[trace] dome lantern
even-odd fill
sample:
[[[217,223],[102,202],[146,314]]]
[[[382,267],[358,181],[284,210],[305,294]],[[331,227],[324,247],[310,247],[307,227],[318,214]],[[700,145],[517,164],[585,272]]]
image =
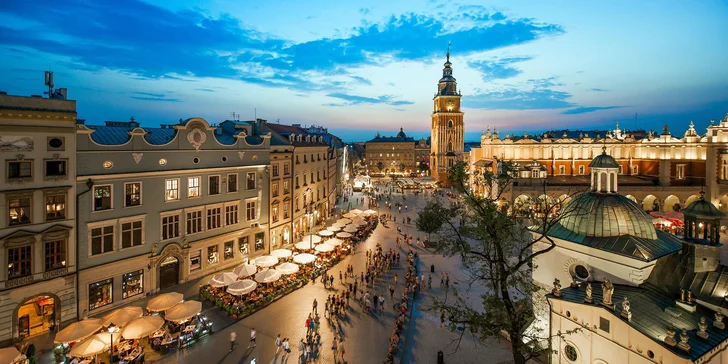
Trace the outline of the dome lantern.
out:
[[[685,234],[686,240],[703,241],[710,245],[720,245],[720,220],[726,215],[720,211],[710,202],[704,199],[705,192],[701,191],[701,197],[680,211],[684,214]]]
[[[606,153],[606,147],[604,145],[602,154],[595,157],[589,165],[591,174],[591,191],[601,193],[617,193],[618,189],[618,174],[620,166],[613,157]]]

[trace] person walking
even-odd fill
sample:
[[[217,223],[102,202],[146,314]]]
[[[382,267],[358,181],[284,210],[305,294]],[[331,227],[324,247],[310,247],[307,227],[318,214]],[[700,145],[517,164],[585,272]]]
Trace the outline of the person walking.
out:
[[[390,298],[393,299],[394,292],[395,290],[393,285],[391,283],[389,286]]]
[[[330,277],[330,287],[333,287],[334,283],[334,277],[332,274]]]
[[[287,357],[287,355],[291,353],[289,339],[287,338],[285,338],[282,344],[284,352],[283,357]]]
[[[312,312],[316,315],[318,315],[317,309],[318,303],[316,298],[314,298],[312,306]]]
[[[440,315],[440,328],[442,328],[444,327],[445,319],[445,312],[441,310]]]
[[[282,344],[281,336],[282,335],[278,334],[275,341],[276,347],[276,354],[277,356],[280,350],[281,350]]]
[[[340,340],[339,345],[340,358],[342,363],[346,363],[344,356],[345,355],[344,340],[342,340],[344,339]]]
[[[251,328],[250,333],[250,342],[248,348],[252,344],[253,348],[254,347],[257,345],[256,340],[256,333],[257,335],[255,328]]]
[[[384,310],[384,306],[385,300],[383,295],[380,295],[379,297],[380,311],[382,311]]]
[[[299,359],[300,362],[305,362],[305,347],[304,340],[305,339],[301,338],[299,343],[298,348],[300,354]]]
[[[232,331],[230,334],[229,338],[230,342],[230,350],[232,353],[235,344],[236,336],[236,332]]]
[[[428,275],[428,289],[432,289],[432,279],[431,275],[432,274]]]
[[[337,337],[335,336],[333,337],[331,349],[333,353],[335,363],[336,362],[338,362],[338,355],[339,353],[338,348]]]

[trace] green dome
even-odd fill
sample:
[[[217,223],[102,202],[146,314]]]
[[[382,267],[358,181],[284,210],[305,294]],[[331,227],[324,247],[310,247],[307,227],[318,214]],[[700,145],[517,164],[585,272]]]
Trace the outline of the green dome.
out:
[[[564,216],[559,222],[562,227],[575,233],[588,237],[615,237],[627,235],[653,240],[657,239],[657,235],[652,223],[651,217],[642,210],[639,206],[629,199],[619,194],[605,194],[593,192],[586,192],[573,197],[560,209]]]
[[[694,216],[704,218],[722,218],[725,214],[717,209],[713,204],[706,200],[701,195],[701,198],[693,202],[689,205],[680,211],[685,215],[690,216]]]
[[[590,168],[620,168],[620,166],[613,157],[603,152],[602,154],[594,158],[589,165]]]

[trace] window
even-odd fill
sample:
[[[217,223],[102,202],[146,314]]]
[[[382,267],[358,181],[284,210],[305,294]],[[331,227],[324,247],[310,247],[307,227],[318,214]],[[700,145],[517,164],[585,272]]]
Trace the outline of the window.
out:
[[[179,179],[166,179],[165,182],[165,201],[172,201],[179,200]]]
[[[22,161],[8,161],[8,171],[7,176],[8,180],[21,179],[32,179],[32,161],[28,160],[24,160]]]
[[[144,294],[143,285],[144,269],[133,272],[127,273],[122,275],[122,299],[126,299],[137,295]]]
[[[272,197],[277,197],[279,194],[279,189],[278,187],[279,185],[277,181],[276,181],[271,184],[272,193]]]
[[[246,220],[249,221],[254,220],[257,218],[256,207],[256,201],[250,201],[246,202]]]
[[[578,170],[580,175],[584,175],[585,173],[585,166],[581,165],[580,165]]]
[[[279,205],[280,204],[276,203],[272,206],[271,213],[272,222],[277,222],[279,219],[278,215],[279,211]]]
[[[189,177],[188,180],[188,198],[195,198],[200,196],[200,178],[198,177]]]
[[[295,179],[296,188],[299,188],[300,187],[299,180],[299,176],[297,175],[296,174]]]
[[[220,228],[221,226],[221,215],[222,207],[213,207],[207,209],[207,228],[208,230]]]
[[[45,271],[50,271],[56,269],[62,268],[66,266],[66,239],[60,239],[62,240],[47,241],[44,243],[45,261]]]
[[[610,332],[610,321],[607,319],[603,317],[600,317],[600,319],[599,326],[600,330],[604,331],[608,333]]]
[[[237,179],[237,174],[228,174],[227,177],[227,192],[230,193],[237,192],[238,188]]]
[[[235,204],[226,205],[225,208],[225,226],[237,224],[239,221],[239,216],[238,209],[239,211],[239,206],[236,202]]]
[[[246,255],[250,254],[249,253],[249,246],[248,237],[246,236],[247,237],[242,237],[238,239],[239,249],[240,253]]]
[[[136,221],[125,222],[121,223],[121,239],[122,249],[132,247],[139,246],[143,244],[143,228],[144,220],[140,220]]]
[[[112,185],[103,185],[101,186],[94,186],[93,189],[94,207],[94,211],[98,211],[107,210],[112,208]]]
[[[683,164],[681,164],[676,166],[677,168],[676,178],[679,179],[684,179],[685,177],[685,165]]]
[[[571,344],[567,343],[564,348],[564,355],[566,359],[572,362],[575,362],[578,358],[578,352],[576,348]]]
[[[290,167],[288,162],[287,162],[283,164],[283,174],[285,175],[289,175],[290,171]]]
[[[290,189],[289,182],[288,180],[284,181],[283,182],[283,193],[286,194],[290,193]]]
[[[272,175],[273,177],[277,177],[279,175],[279,171],[278,164],[273,164],[272,167]]]
[[[65,210],[66,194],[53,194],[45,196],[46,218],[47,221],[51,220],[64,219],[65,217]]]
[[[193,234],[202,231],[202,210],[197,210],[193,211],[186,211],[186,234]]]
[[[565,173],[565,166],[561,165],[560,167],[559,165],[559,173],[560,175],[564,175]]]
[[[294,202],[295,211],[299,211],[300,210],[299,205],[299,198],[297,197],[295,197]]]
[[[229,241],[224,243],[224,260],[233,259],[234,257],[234,249],[233,247],[234,243],[233,241]]]
[[[305,174],[303,174],[303,186],[307,186],[307,175]]]
[[[619,165],[619,170],[618,174],[623,174],[623,166],[621,165]]]
[[[8,279],[25,276],[32,274],[32,249],[30,245],[17,247],[8,249]]]
[[[537,169],[532,169],[531,172],[531,178],[539,178],[539,170]]]
[[[108,225],[106,226],[102,226],[91,229],[91,255],[96,255],[106,253],[113,251],[114,247],[114,225]]]
[[[215,195],[220,194],[220,176],[209,176],[208,181],[208,194],[211,195]]]
[[[287,202],[283,204],[283,218],[285,219],[289,218],[289,206],[288,202]]]
[[[264,249],[265,248],[264,239],[265,236],[263,232],[260,232],[255,234],[255,251],[259,251]]]
[[[728,161],[725,160],[722,162],[721,179],[726,180],[728,180]]]
[[[318,169],[316,173],[317,179],[317,181],[320,181],[321,179],[320,175],[320,171]]]
[[[45,177],[63,177],[67,175],[66,160],[45,160]]]
[[[9,197],[8,201],[9,217],[9,225],[17,225],[31,223],[31,197]]]
[[[632,166],[632,173],[633,175],[637,175],[639,170],[639,167],[637,165],[633,165],[635,166]]]
[[[180,217],[178,213],[173,215],[162,216],[162,225],[161,240],[166,240],[179,237],[180,233]]]
[[[93,310],[107,305],[113,303],[113,277],[105,280],[94,283],[89,284],[89,310]]]
[[[296,158],[296,162],[294,163],[299,164],[300,164],[299,156],[297,154]]]
[[[576,277],[580,280],[584,281],[588,279],[589,277],[589,272],[587,268],[583,265],[579,264],[574,269],[574,273]]]
[[[256,173],[254,172],[248,172],[246,175],[246,189],[248,190],[252,190],[256,188]]]
[[[207,249],[207,254],[208,264],[214,264],[218,263],[218,246],[216,245],[212,245],[214,246],[209,246]]]
[[[125,207],[137,206],[141,205],[141,182],[136,182],[132,183],[125,183]]]
[[[201,269],[201,249],[198,249],[198,250],[190,252],[190,272],[196,271]]]

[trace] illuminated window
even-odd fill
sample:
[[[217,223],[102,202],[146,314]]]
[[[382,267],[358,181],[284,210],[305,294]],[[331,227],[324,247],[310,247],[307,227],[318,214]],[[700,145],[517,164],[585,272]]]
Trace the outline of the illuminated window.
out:
[[[61,219],[65,218],[65,214],[66,194],[54,194],[45,196],[46,212],[46,220],[54,220]]]
[[[200,196],[200,177],[189,177],[188,180],[188,198],[195,198]]]
[[[172,201],[179,200],[179,179],[166,179],[165,182],[165,201]]]
[[[141,198],[141,182],[135,182],[133,183],[125,183],[124,188],[125,186],[125,207],[140,206],[142,201]]]
[[[677,179],[684,179],[685,177],[685,164],[680,164],[675,167],[677,167],[676,176]]]
[[[112,185],[104,185],[102,186],[93,186],[94,211],[108,210],[112,208]]]

